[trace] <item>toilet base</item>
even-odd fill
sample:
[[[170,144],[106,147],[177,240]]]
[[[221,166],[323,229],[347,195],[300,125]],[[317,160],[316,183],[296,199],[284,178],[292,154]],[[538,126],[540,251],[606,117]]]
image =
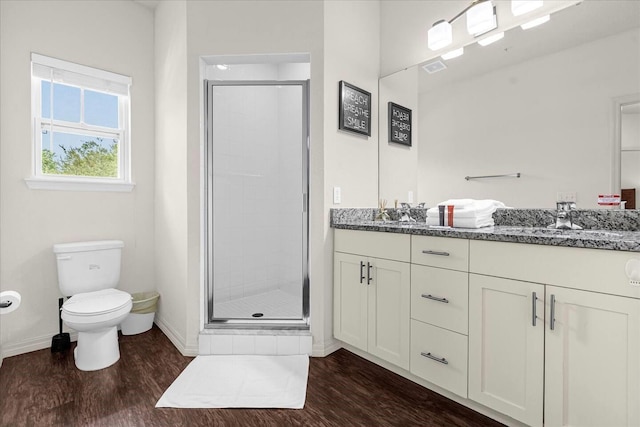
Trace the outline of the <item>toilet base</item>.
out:
[[[75,364],[78,369],[84,371],[93,371],[103,369],[109,367],[119,360],[120,356],[118,340],[117,326],[107,328],[89,332],[78,332],[77,346],[74,350],[74,354]]]

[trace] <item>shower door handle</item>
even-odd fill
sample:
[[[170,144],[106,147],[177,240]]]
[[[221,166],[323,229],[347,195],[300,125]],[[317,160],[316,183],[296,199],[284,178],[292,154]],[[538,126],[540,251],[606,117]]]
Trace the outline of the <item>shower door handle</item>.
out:
[[[371,272],[371,270],[373,266],[371,263],[367,262],[367,285],[371,285],[370,284],[373,279]]]
[[[364,262],[361,261],[360,264],[360,284],[362,284],[365,278],[364,274],[364,270],[363,272],[365,266]]]

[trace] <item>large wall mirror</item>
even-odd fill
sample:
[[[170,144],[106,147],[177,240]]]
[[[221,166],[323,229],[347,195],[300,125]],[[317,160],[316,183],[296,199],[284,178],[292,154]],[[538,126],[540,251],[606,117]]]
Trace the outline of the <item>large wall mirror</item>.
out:
[[[634,189],[637,195],[640,191],[640,1],[585,0],[581,3],[553,13],[548,23],[526,31],[518,27],[508,30],[503,39],[484,48],[475,43],[465,46],[464,56],[448,60],[431,59],[380,79],[379,195],[381,199],[407,201],[411,191],[416,202],[426,202],[428,207],[448,198],[489,198],[501,200],[509,206],[525,208],[553,208],[558,196],[575,197],[579,208],[597,208],[598,194],[619,193],[621,189]],[[413,142],[411,146],[387,142],[387,102],[393,102],[413,110]],[[434,73],[426,72],[435,65],[447,67]],[[497,178],[464,179],[470,177],[505,175]]]

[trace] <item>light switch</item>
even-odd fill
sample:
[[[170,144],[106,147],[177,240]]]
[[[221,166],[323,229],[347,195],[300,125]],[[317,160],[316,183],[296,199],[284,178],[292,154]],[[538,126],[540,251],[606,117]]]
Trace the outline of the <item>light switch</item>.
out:
[[[333,203],[336,204],[340,204],[341,202],[341,188],[339,187],[334,187],[333,190]]]

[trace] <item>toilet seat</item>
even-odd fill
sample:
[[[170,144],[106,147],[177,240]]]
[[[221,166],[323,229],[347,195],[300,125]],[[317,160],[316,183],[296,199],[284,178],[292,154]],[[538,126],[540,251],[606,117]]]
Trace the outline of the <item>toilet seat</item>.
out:
[[[64,303],[62,309],[63,314],[70,315],[74,317],[93,316],[103,315],[115,312],[120,311],[129,305],[129,311],[132,299],[130,294],[116,289],[107,289],[98,291],[76,294]]]

